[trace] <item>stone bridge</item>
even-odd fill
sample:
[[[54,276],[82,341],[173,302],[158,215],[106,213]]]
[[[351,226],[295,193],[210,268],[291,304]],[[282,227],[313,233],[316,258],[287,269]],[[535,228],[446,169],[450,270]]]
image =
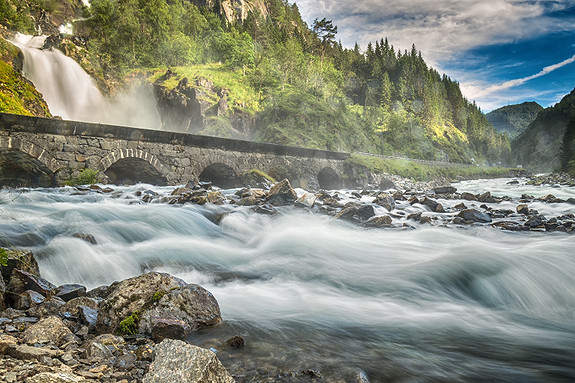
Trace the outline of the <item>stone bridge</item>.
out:
[[[108,183],[119,184],[130,184],[142,182],[160,185],[180,185],[192,181],[210,181],[221,187],[239,186],[239,177],[255,169],[263,171],[277,179],[288,178],[295,187],[333,189],[344,185],[345,161],[350,154],[275,145],[271,144],[161,131],[54,119],[48,119],[0,113],[0,186],[58,186],[78,175],[82,169],[98,170]]]

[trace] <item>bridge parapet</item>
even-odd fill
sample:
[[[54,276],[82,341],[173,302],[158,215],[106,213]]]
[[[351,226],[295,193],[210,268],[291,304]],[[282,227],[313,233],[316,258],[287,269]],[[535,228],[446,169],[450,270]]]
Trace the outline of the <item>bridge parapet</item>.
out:
[[[19,172],[31,175],[13,180],[3,179],[4,183],[34,183],[33,179],[42,179],[36,186],[60,185],[84,168],[95,169],[106,175],[110,182],[119,183],[143,182],[174,185],[183,184],[191,180],[198,180],[206,168],[214,164],[222,164],[227,171],[239,175],[254,169],[259,169],[279,177],[288,177],[294,186],[317,188],[323,186],[320,181],[328,174],[332,175],[331,179],[343,179],[344,167],[343,162],[349,157],[348,153],[334,152],[214,137],[100,124],[40,118],[0,113],[0,164],[10,163],[13,178],[14,169],[20,168]]]

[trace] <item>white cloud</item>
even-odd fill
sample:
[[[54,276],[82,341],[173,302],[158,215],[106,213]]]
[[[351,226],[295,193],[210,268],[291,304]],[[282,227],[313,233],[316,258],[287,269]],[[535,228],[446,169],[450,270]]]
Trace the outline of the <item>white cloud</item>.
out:
[[[541,77],[567,65],[575,62],[575,54],[573,56],[561,62],[545,67],[537,73],[523,78],[509,80],[499,84],[495,84],[485,87],[478,89],[472,85],[468,85],[468,90],[472,92],[476,98],[480,98],[490,94],[504,90],[522,85],[531,80]]]
[[[438,62],[452,56],[455,52],[489,44],[509,42],[552,30],[574,29],[572,21],[563,23],[545,16],[548,11],[566,9],[570,6],[575,6],[575,0],[556,1],[494,0],[386,0],[356,0],[352,2],[333,0],[296,0],[303,17],[309,22],[316,18],[326,17],[333,20],[339,29],[338,36],[346,46],[351,47],[357,40],[364,48],[368,41],[378,41],[386,36],[397,49],[409,49],[414,42],[429,62]]]

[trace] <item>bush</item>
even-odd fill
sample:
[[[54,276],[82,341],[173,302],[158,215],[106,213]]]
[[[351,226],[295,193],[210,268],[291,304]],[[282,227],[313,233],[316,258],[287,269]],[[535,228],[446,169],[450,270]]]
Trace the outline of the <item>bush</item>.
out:
[[[66,185],[71,186],[82,185],[93,184],[97,183],[101,180],[101,176],[99,173],[99,171],[87,168],[81,170],[77,176],[73,177],[66,181]]]

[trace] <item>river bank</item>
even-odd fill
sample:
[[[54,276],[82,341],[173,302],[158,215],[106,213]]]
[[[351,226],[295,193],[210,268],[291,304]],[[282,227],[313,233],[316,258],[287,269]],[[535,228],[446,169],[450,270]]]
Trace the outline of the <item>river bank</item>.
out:
[[[221,322],[189,332],[185,324],[170,323],[174,336],[213,352],[236,381],[324,382],[441,381],[489,379],[511,382],[519,380],[563,382],[575,377],[570,361],[575,347],[575,334],[565,302],[575,302],[575,263],[571,255],[574,242],[575,191],[552,178],[523,178],[459,182],[451,185],[413,184],[381,190],[348,190],[311,192],[291,187],[286,180],[275,185],[224,190],[205,183],[177,188],[140,185],[125,187],[102,185],[48,189],[19,189],[14,198],[0,207],[0,230],[12,245],[34,253],[42,277],[56,285],[82,285],[86,294],[82,306],[101,311],[108,291],[139,276],[157,273],[171,274],[180,288],[199,284],[212,294],[221,310]],[[33,381],[35,374],[60,372],[76,376],[78,381],[141,382],[149,372],[152,357],[137,352],[158,347],[149,326],[143,326],[145,337],[127,335],[108,344],[99,337],[116,331],[99,332],[77,308],[65,309],[51,292],[40,304],[30,292],[20,300],[34,306],[24,310],[12,308],[0,313],[3,355],[0,367],[15,381]],[[25,332],[45,319],[39,307],[49,307],[76,339],[25,343]],[[92,361],[86,350],[100,342],[113,356]],[[165,296],[153,301],[158,288],[152,286],[148,303],[132,300],[142,308],[156,306]],[[54,353],[26,359],[20,351],[30,347]]]

